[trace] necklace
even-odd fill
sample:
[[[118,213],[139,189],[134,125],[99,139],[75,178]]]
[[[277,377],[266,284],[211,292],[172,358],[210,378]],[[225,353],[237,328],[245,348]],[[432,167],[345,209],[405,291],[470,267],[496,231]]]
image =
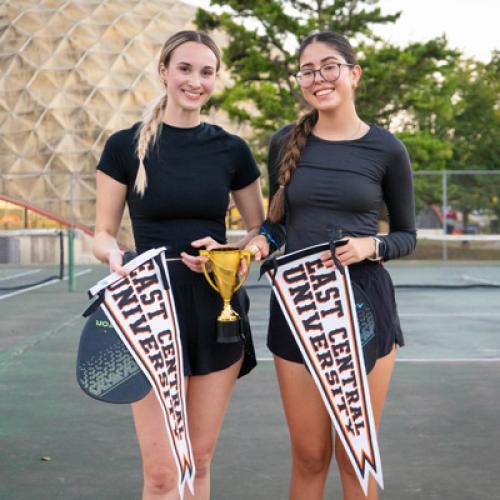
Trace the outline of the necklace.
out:
[[[348,136],[346,137],[338,138],[324,137],[320,137],[322,136],[315,134],[320,138],[324,138],[325,140],[338,141],[347,141],[357,139],[362,126],[365,123],[360,119],[358,117],[358,123],[356,128],[354,132]]]

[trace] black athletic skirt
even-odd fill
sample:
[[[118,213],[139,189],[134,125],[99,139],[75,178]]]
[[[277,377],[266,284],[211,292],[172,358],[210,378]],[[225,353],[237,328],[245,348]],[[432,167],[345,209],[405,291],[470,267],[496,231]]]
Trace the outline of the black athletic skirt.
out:
[[[355,283],[364,291],[374,313],[375,321],[376,357],[380,358],[390,353],[395,344],[403,347],[404,341],[397,310],[393,283],[389,274],[382,264],[368,260],[349,266],[351,281]],[[268,331],[267,344],[272,353],[286,360],[299,363],[304,363],[301,353],[282,313],[279,305],[273,294],[271,294],[270,313],[270,318]]]
[[[248,317],[249,299],[246,291],[242,288],[233,296],[231,304],[241,317],[242,341],[229,344],[216,343],[217,327],[217,318],[222,310],[223,302],[219,294],[210,287],[203,274],[193,272],[180,261],[168,261],[168,267],[176,308],[183,351],[184,371],[186,376],[195,375],[203,375],[224,369],[235,363],[244,355],[244,360],[239,375],[240,377],[251,371],[257,365]]]

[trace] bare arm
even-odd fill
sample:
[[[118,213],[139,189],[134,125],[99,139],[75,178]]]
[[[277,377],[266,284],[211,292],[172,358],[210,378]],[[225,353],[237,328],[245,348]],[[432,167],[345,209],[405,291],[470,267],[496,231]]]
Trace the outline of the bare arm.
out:
[[[116,240],[117,235],[123,214],[127,192],[127,186],[117,181],[100,171],[98,171],[96,177],[96,216],[95,235],[93,243],[93,253],[100,261],[109,263],[111,270],[123,273],[125,272],[122,267],[122,253]]]
[[[282,155],[282,150],[286,145],[286,139],[289,133],[292,129],[294,125],[288,125],[276,133],[273,137],[270,144],[268,157],[269,193],[269,200],[271,201],[279,188],[279,182],[278,178],[280,162]],[[267,257],[271,251],[277,250],[277,248],[271,249],[267,238],[262,234],[257,234],[247,242],[247,248],[252,249],[256,262]],[[278,248],[283,244],[285,239],[284,218],[281,222],[273,223],[266,219],[267,229],[269,230],[270,226],[275,228],[275,232],[281,237],[275,238],[275,244]]]
[[[244,188],[236,191],[232,192],[233,198],[238,209],[242,217],[248,233],[238,243],[239,248],[244,248],[251,239],[258,234],[260,227],[264,220],[264,210],[260,182],[260,177]]]

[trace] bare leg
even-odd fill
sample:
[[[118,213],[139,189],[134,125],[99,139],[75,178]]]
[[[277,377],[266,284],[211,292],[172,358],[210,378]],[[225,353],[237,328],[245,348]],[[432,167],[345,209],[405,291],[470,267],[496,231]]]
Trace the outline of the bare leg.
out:
[[[234,383],[237,377],[243,359],[226,369],[203,376],[193,376],[186,380],[187,393],[186,399],[190,437],[196,466],[195,489],[195,498],[191,495],[187,487],[185,491],[185,499],[208,500],[210,495],[210,464]],[[151,391],[145,399],[131,405],[142,457],[144,479],[143,500],[179,500],[179,495],[177,485],[178,475],[165,427],[163,415],[155,394]]]
[[[373,369],[368,376],[368,380],[370,391],[370,396],[373,409],[375,425],[378,431],[378,429],[384,405],[390,382],[396,356],[396,347],[390,353],[377,361]],[[370,477],[369,483],[368,496],[365,496],[354,471],[351,465],[350,461],[338,436],[335,437],[335,455],[338,465],[344,493],[344,500],[378,500],[378,494],[376,482]]]
[[[290,500],[322,500],[326,479],[332,455],[332,429],[331,420],[313,380],[304,365],[287,361],[275,355],[274,359],[285,413],[288,424],[291,442],[292,454],[292,471],[290,485]]]
[[[218,437],[228,405],[233,387],[243,359],[242,359],[226,369],[201,376],[194,376],[190,377],[187,399],[189,431],[196,465],[195,490],[195,498],[187,488],[185,499],[210,500],[210,466]]]
[[[143,494],[143,500],[179,500],[177,485],[177,469],[172,454],[162,412],[156,396],[153,389],[144,399],[131,405],[142,457],[144,481]]]

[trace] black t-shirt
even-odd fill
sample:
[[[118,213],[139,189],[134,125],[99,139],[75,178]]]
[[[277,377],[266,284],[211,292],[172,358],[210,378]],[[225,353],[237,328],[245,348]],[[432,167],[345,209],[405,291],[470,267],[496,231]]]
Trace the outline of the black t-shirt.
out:
[[[225,217],[228,206],[230,192],[246,187],[261,175],[246,142],[214,125],[202,123],[194,128],[178,128],[163,124],[157,141],[146,157],[145,164],[148,185],[142,199],[133,188],[139,163],[135,152],[138,123],[129,129],[118,131],[108,139],[97,168],[119,182],[128,185],[127,199],[137,251],[141,253],[151,248],[165,246],[174,253],[190,248],[190,242],[209,235],[220,243],[226,242]]]
[[[285,228],[286,232],[286,251],[290,252],[327,241],[331,229],[342,229],[347,236],[373,236],[377,234],[379,217],[384,202],[387,206],[390,222],[389,235],[380,237],[386,242],[385,260],[405,256],[414,250],[416,238],[414,199],[410,161],[404,145],[388,131],[376,125],[371,125],[369,131],[361,138],[354,140],[327,141],[310,134],[290,183],[286,188]],[[288,125],[273,135],[270,147],[268,165],[270,180],[270,194],[272,197],[278,188],[278,173],[280,156],[287,145],[287,136],[293,125]]]

